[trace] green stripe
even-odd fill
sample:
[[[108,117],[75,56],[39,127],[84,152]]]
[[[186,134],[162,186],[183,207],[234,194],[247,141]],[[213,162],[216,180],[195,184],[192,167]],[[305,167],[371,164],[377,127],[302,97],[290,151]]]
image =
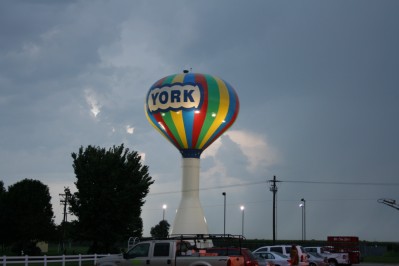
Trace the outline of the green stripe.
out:
[[[179,135],[177,129],[173,120],[171,116],[171,112],[170,111],[164,114],[163,119],[165,123],[168,127],[172,134],[178,142],[180,147],[180,148],[184,147]]]
[[[173,80],[177,74],[173,74],[175,75],[171,75],[167,77],[166,77],[162,84],[164,85],[167,84],[171,84]]]
[[[213,124],[215,117],[212,117],[212,113],[218,114],[217,113],[220,102],[220,95],[219,88],[216,81],[213,77],[209,75],[205,75],[208,87],[208,109],[203,111],[206,111],[206,117],[202,126],[201,130],[196,147],[198,149],[200,149],[199,145],[200,145],[202,141],[212,124]]]

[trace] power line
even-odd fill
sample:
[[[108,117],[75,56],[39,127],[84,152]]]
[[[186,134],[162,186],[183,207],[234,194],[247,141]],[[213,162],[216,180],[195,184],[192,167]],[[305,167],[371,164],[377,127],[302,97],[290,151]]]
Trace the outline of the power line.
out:
[[[256,181],[258,182],[244,183],[234,184],[221,186],[217,186],[204,188],[200,188],[198,189],[202,191],[205,190],[210,190],[217,189],[234,187],[247,186],[261,184],[265,184],[265,181]],[[156,195],[171,194],[185,192],[193,191],[191,190],[176,190],[174,191],[168,191],[162,192],[148,193],[151,195]]]
[[[399,186],[399,183],[392,183],[370,182],[354,182],[332,181],[315,181],[293,180],[280,180],[277,182],[286,183],[290,183],[309,184],[332,185],[355,185],[378,186]],[[200,191],[219,189],[223,189],[227,188],[236,187],[249,186],[263,184],[265,184],[269,181],[255,181],[257,182],[239,183],[237,184],[223,185],[211,187],[199,188]],[[149,193],[149,196],[161,195],[168,194],[172,194],[184,192],[188,192],[190,190],[173,190],[175,191],[171,191],[159,192]]]
[[[331,198],[327,199],[308,199],[305,201],[314,203],[321,202],[336,202],[363,201],[374,202],[378,199],[376,198]],[[269,203],[273,201],[271,200],[263,200],[259,201],[244,201],[235,202],[227,204],[227,206],[232,207],[232,206],[236,207],[245,204],[245,206],[250,206],[257,205],[264,206],[266,202],[267,203]],[[213,204],[203,204],[202,207],[205,208],[219,208],[224,205],[222,204],[224,203],[217,203]],[[163,209],[161,208],[163,207],[147,207],[142,210],[148,211],[152,211],[157,212]],[[289,203],[294,202],[298,202],[298,199],[283,199],[278,201],[281,203],[282,202],[287,202]],[[195,208],[197,207],[192,207]]]
[[[399,183],[391,183],[371,182],[356,182],[330,181],[307,181],[295,180],[297,181],[291,180],[283,180],[280,182],[291,183],[301,183],[316,184],[320,184],[339,185],[362,185],[381,186],[399,186]]]

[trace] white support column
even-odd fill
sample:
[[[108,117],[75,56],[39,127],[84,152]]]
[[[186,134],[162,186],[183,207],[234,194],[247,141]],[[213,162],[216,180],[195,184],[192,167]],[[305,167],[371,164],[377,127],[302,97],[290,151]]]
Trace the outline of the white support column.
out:
[[[199,187],[200,165],[200,158],[183,158],[182,163],[182,195],[179,207],[176,214],[172,230],[172,234],[208,234],[208,228],[199,197]]]

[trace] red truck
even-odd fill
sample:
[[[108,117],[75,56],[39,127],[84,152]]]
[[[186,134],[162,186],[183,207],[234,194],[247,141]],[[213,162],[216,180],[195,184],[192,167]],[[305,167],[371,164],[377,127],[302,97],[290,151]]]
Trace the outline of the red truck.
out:
[[[329,251],[335,253],[348,253],[350,264],[359,264],[360,262],[359,238],[355,236],[328,236],[327,239]]]

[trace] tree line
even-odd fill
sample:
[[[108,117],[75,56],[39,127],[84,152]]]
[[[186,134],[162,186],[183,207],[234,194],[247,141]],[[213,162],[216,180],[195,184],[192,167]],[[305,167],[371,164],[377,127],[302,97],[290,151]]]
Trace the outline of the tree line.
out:
[[[142,164],[141,157],[136,151],[131,151],[122,144],[108,149],[94,146],[80,147],[78,151],[71,154],[75,176],[76,192],[66,197],[69,213],[75,216],[76,220],[71,222],[63,221],[59,226],[55,226],[49,187],[38,180],[30,179],[24,179],[6,188],[0,179],[0,239],[3,251],[7,249],[18,255],[22,254],[36,255],[39,251],[35,244],[40,241],[62,241],[67,238],[76,241],[85,241],[91,243],[87,253],[110,253],[119,252],[116,243],[126,241],[130,236],[142,237],[143,229],[143,222],[141,218],[141,211],[150,187],[154,182],[149,174],[149,167]],[[162,231],[169,224],[162,223]],[[65,193],[70,193],[69,188],[65,188]]]

